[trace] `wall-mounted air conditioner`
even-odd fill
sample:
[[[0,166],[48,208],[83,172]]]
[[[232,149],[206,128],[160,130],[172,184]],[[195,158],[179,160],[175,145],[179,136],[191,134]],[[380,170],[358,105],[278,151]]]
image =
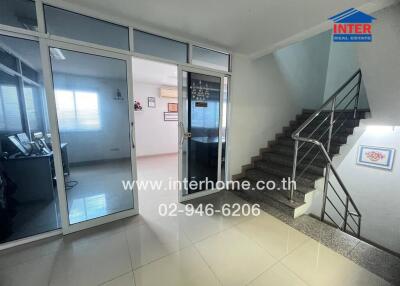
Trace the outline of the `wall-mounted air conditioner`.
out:
[[[178,96],[178,91],[176,87],[173,87],[165,86],[160,88],[160,97],[169,98],[177,98]]]

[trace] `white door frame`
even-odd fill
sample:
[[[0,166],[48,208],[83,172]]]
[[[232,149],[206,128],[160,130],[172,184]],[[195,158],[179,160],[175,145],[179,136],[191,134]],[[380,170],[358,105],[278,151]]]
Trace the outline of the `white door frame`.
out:
[[[89,220],[74,224],[69,224],[69,219],[65,186],[61,155],[61,145],[58,124],[51,64],[49,47],[71,50],[72,51],[122,60],[126,61],[127,71],[128,105],[129,115],[129,129],[131,144],[131,164],[132,180],[136,180],[137,176],[135,144],[133,97],[133,67],[132,62],[133,60],[131,56],[97,49],[48,39],[40,39],[40,43],[41,55],[43,63],[43,72],[46,94],[46,98],[48,107],[49,117],[54,153],[54,162],[57,181],[57,189],[59,200],[63,234],[67,234],[107,223],[138,214],[138,194],[136,184],[132,192],[134,203],[133,209],[131,209]]]
[[[183,155],[183,144],[187,144],[187,140],[182,140],[183,136],[183,132],[187,130],[187,126],[184,126],[183,99],[183,72],[190,72],[217,77],[220,78],[220,105],[219,114],[218,157],[218,168],[217,181],[221,181],[221,174],[222,140],[222,125],[223,103],[224,81],[225,74],[200,68],[195,68],[187,65],[183,64],[178,66],[178,109],[179,125],[178,138],[179,150],[178,157],[179,175],[178,177],[181,184],[179,184],[178,197],[178,201],[182,202],[201,197],[222,191],[219,189],[214,189],[202,191],[196,193],[190,194],[184,194],[185,191],[182,184],[184,176],[183,164],[182,165]],[[188,164],[184,165],[188,168]],[[189,95],[189,89],[188,92]]]

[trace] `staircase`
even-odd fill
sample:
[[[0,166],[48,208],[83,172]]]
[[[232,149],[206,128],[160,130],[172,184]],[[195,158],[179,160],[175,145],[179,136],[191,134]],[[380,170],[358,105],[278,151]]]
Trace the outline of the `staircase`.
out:
[[[250,202],[267,204],[295,218],[307,212],[318,180],[325,177],[324,187],[324,195],[321,213],[321,219],[355,236],[360,236],[361,215],[339,175],[333,165],[331,159],[340,152],[340,147],[347,142],[348,136],[352,134],[355,127],[359,126],[360,120],[364,119],[370,110],[358,110],[358,101],[362,75],[360,69],[340,87],[322,106],[319,110],[305,110],[300,114],[296,116],[296,120],[289,122],[288,126],[283,128],[282,133],[276,135],[275,140],[268,142],[268,146],[260,150],[259,155],[251,159],[251,164],[242,167],[242,172],[232,179],[250,182],[251,186],[250,190],[240,190],[239,195]],[[272,190],[258,190],[254,187],[260,181],[266,182],[271,181],[276,183],[276,188]],[[296,187],[288,188],[288,184],[283,183],[283,179],[295,179]],[[330,194],[335,194],[334,199]]]

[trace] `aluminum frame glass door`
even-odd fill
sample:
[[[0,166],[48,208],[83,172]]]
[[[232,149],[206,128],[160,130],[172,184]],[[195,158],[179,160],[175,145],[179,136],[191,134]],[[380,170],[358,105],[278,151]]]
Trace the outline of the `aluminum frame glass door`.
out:
[[[203,71],[205,70],[179,66],[178,75],[178,89],[179,107],[179,178],[180,182],[179,197],[180,202],[214,193],[220,191],[218,182],[221,181],[221,168],[222,154],[225,148],[225,140],[222,133],[222,125],[224,78],[222,74]]]
[[[132,57],[110,52],[49,40],[42,40],[41,45],[42,54],[49,73],[45,77],[51,125],[55,126],[52,131],[55,166],[62,219],[63,233],[66,234],[138,214],[138,196],[136,186],[125,182],[133,181],[137,179],[135,149],[132,80]]]

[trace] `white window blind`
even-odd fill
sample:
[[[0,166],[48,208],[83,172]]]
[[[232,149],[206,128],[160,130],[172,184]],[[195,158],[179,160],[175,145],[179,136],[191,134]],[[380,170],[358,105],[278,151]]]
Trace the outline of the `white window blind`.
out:
[[[26,110],[27,117],[31,131],[39,131],[41,128],[41,118],[38,103],[38,99],[34,97],[36,95],[35,91],[33,87],[26,87],[25,85],[24,89],[24,93]]]
[[[22,129],[21,117],[19,104],[17,87],[10,85],[1,85],[0,88],[0,131],[21,131]]]
[[[99,130],[101,127],[98,100],[98,94],[95,92],[78,91],[68,90],[55,90],[56,103],[59,127],[61,131],[72,131]]]

